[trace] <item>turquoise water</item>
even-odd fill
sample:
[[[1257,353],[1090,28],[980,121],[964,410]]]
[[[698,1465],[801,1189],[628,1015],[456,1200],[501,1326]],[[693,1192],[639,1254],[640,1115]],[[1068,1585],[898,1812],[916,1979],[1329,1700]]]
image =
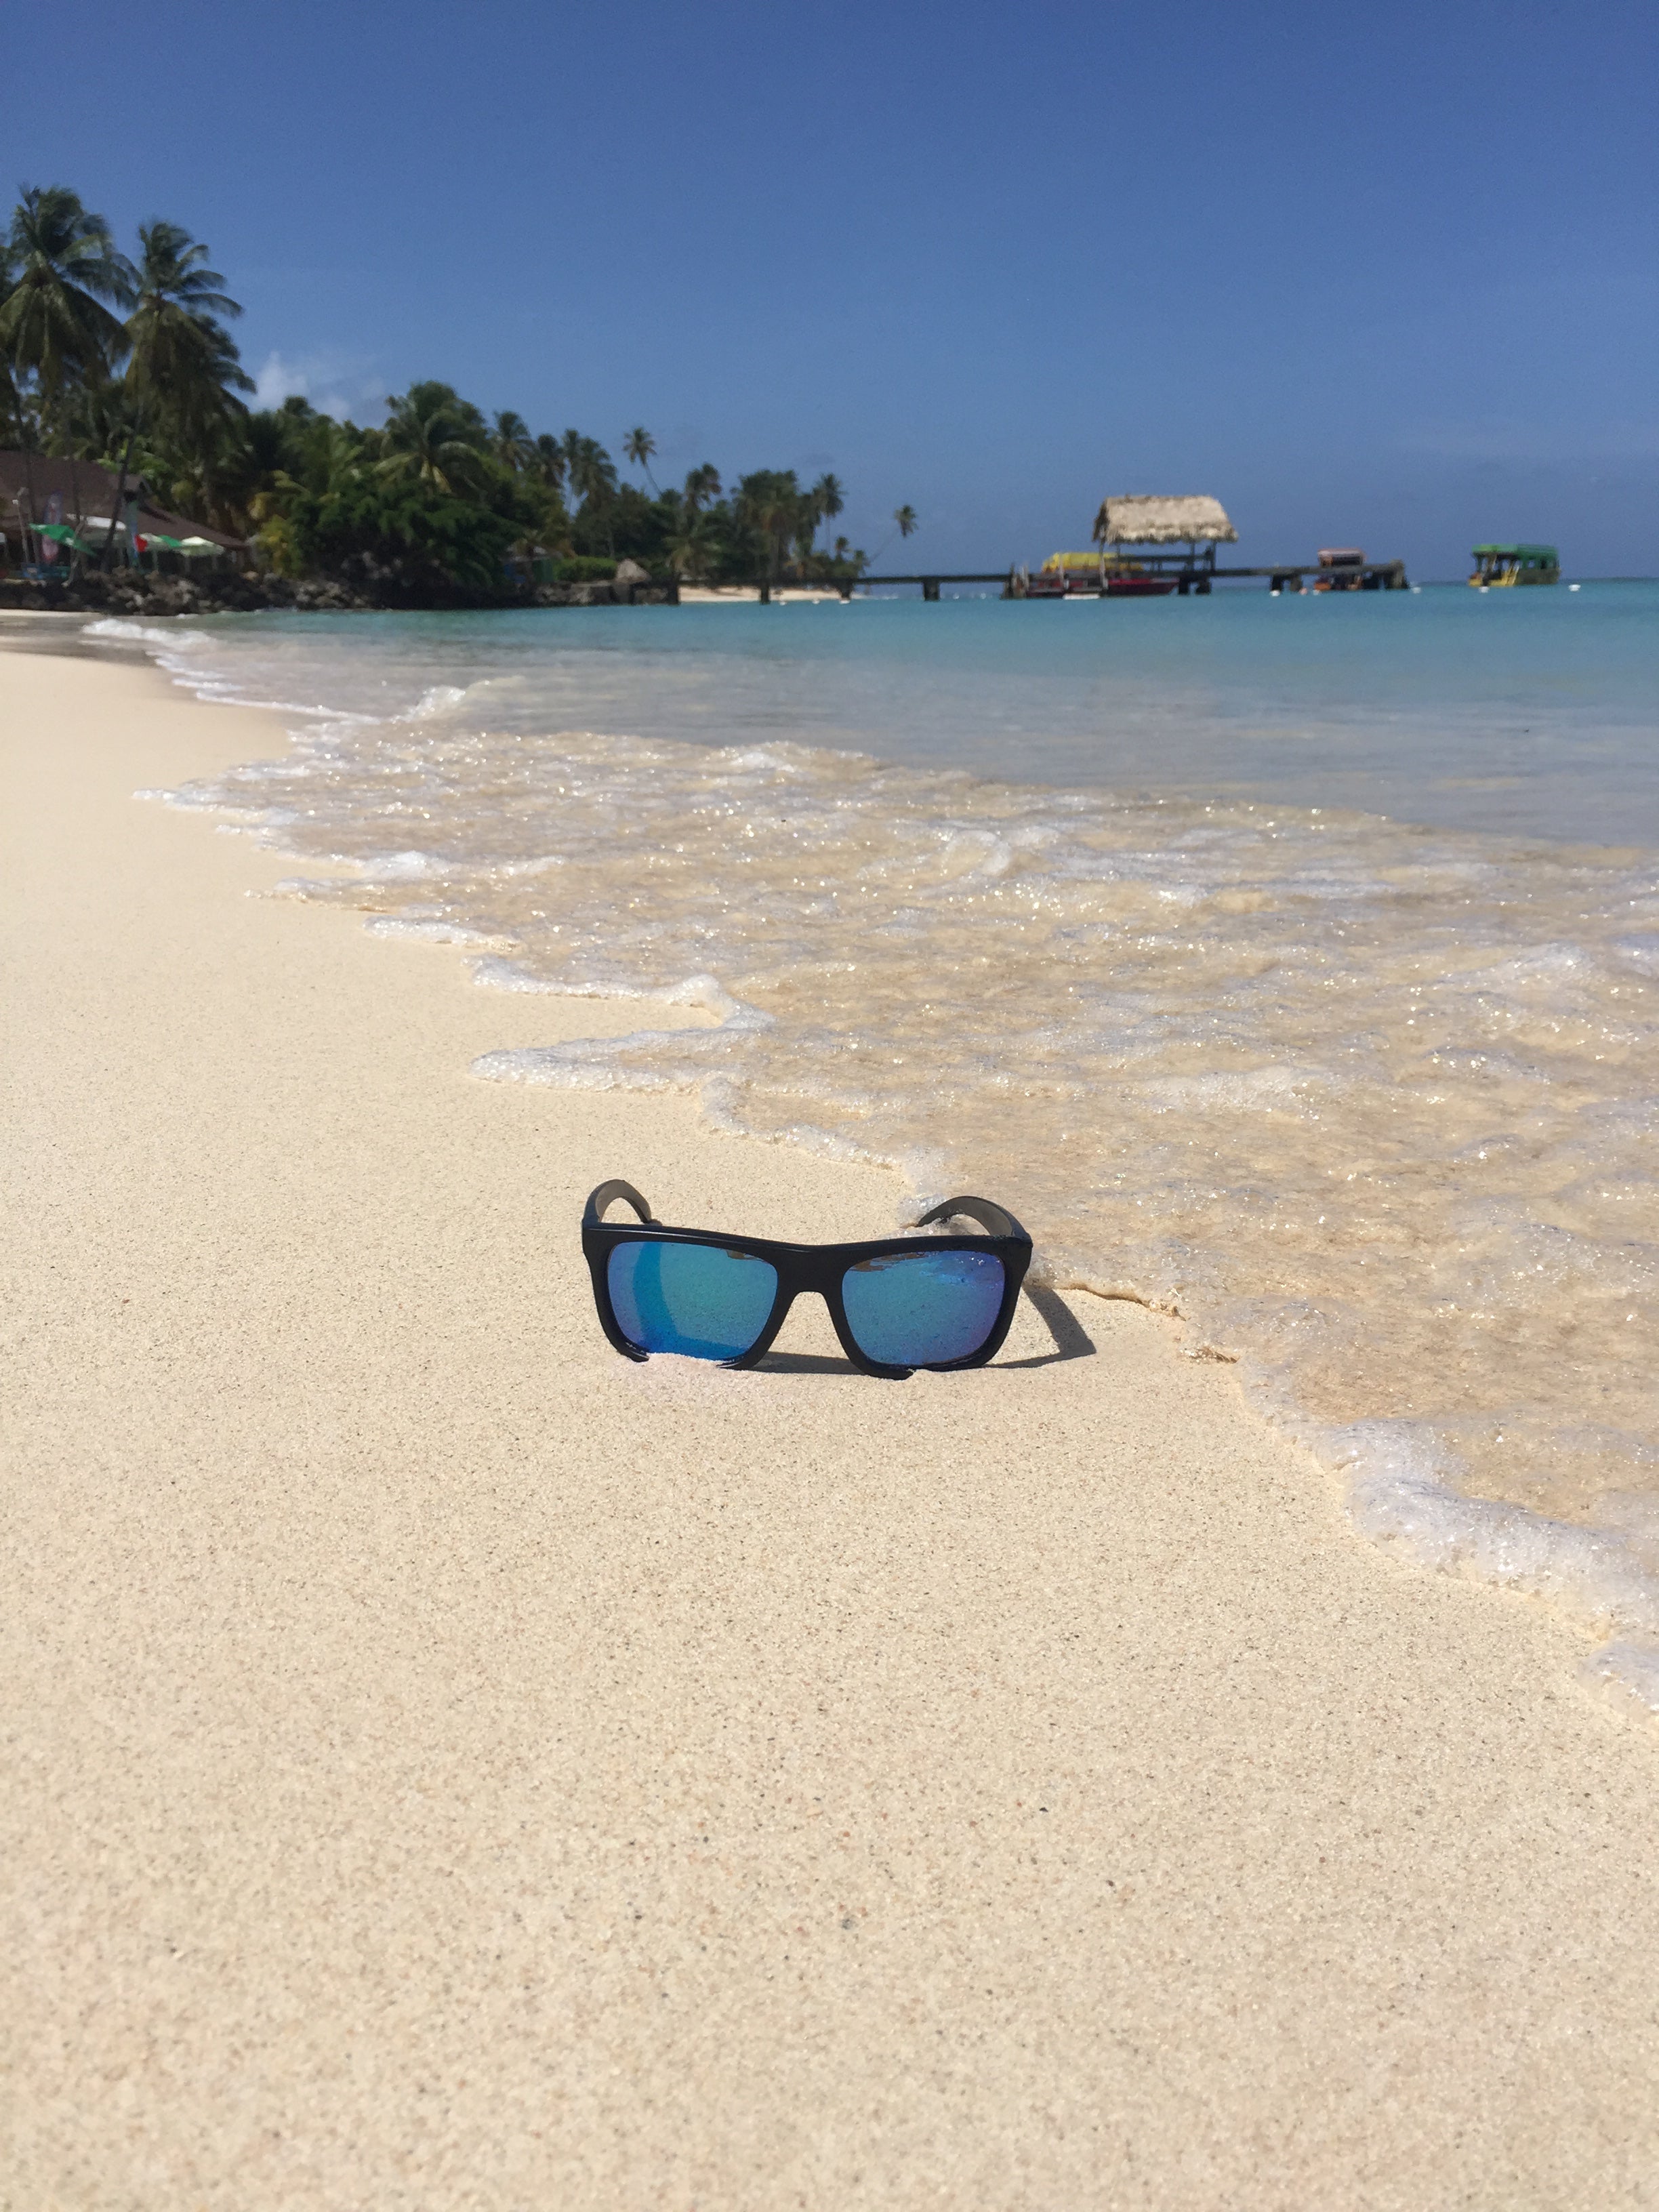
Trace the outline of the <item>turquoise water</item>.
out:
[[[143,643],[198,690],[286,707],[287,750],[172,797],[299,856],[288,895],[362,908],[373,932],[462,947],[482,988],[623,998],[640,1009],[631,1034],[484,1054],[481,1079],[691,1092],[710,1127],[894,1164],[915,1201],[973,1188],[1013,1207],[1038,1238],[1040,1280],[1139,1298],[1183,1318],[1193,1352],[1232,1360],[1252,1398],[1342,1475],[1362,1525],[1419,1558],[1549,1593],[1623,1638],[1601,1669],[1659,1705],[1659,1432],[1651,1368],[1659,1320],[1659,586],[1271,599],[1265,592],[1149,603],[728,605],[471,617],[242,618],[167,630],[94,624],[89,637]]]
[[[1659,847],[1659,582],[1516,592],[1431,586],[1415,592],[1272,598],[1265,590],[1218,589],[1208,599],[1115,603],[887,600],[433,617],[253,617],[204,626],[234,645],[240,674],[276,698],[383,713],[407,709],[431,686],[489,680],[503,726],[593,728],[716,744],[783,740],[853,749],[884,758],[1064,786],[1259,797],[1303,805],[1359,807],[1403,821]]]

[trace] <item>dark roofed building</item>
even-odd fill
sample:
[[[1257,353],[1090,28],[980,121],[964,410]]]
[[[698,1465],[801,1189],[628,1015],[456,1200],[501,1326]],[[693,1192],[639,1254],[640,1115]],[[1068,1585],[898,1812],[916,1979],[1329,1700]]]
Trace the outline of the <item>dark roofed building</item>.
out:
[[[118,543],[127,536],[203,541],[220,553],[243,560],[251,550],[245,539],[160,507],[144,479],[129,476],[117,514],[117,473],[97,463],[0,450],[0,533],[8,559],[23,561],[25,526],[33,529],[54,520],[71,527],[83,542],[101,547],[114,517]]]

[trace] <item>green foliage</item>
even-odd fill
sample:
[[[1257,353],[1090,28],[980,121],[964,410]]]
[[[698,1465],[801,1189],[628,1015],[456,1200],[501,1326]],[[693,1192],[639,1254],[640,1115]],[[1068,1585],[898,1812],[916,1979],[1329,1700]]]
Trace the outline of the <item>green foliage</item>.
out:
[[[486,472],[489,428],[481,412],[443,382],[426,381],[412,385],[407,392],[388,400],[388,420],[383,433],[384,453],[377,466],[392,481],[422,481],[450,496],[464,497],[481,489]]]
[[[764,574],[771,582],[782,581],[792,544],[804,558],[810,551],[817,520],[808,495],[802,494],[794,470],[784,471],[757,471],[739,479],[732,504],[735,520],[753,541],[760,558],[754,573]]]
[[[586,499],[571,527],[572,544],[578,552],[594,556],[607,555],[613,568],[617,560],[629,557],[648,568],[664,568],[666,550],[677,518],[673,509],[661,500],[653,501],[632,485],[623,484],[611,493]]]
[[[565,465],[565,480],[571,492],[584,502],[605,501],[615,495],[618,483],[617,469],[610,456],[596,440],[568,428],[561,444]]]
[[[130,354],[125,384],[154,436],[176,448],[201,454],[222,444],[236,417],[246,412],[237,393],[254,389],[219,318],[240,316],[242,308],[222,291],[224,278],[204,265],[209,250],[174,223],[159,222],[141,227],[136,305],[125,329]]]
[[[0,349],[14,380],[32,380],[52,427],[73,384],[106,380],[128,348],[127,332],[106,301],[126,307],[135,295],[135,274],[130,262],[116,249],[106,222],[85,209],[76,193],[65,187],[26,188],[12,217],[0,258],[5,278],[5,296],[0,307]]]
[[[580,556],[537,563],[537,580],[562,584],[587,583],[610,580],[615,573],[616,562],[607,558]]]
[[[509,589],[504,564],[559,582],[603,581],[628,557],[655,574],[730,583],[848,580],[866,564],[843,537],[822,553],[817,536],[844,507],[843,488],[831,474],[804,490],[793,471],[751,472],[727,495],[712,463],[692,469],[681,489],[659,487],[651,469],[657,441],[642,425],[626,433],[622,449],[645,483],[623,483],[606,448],[580,430],[537,434],[510,408],[487,416],[445,382],[422,380],[389,400],[384,425],[362,427],[320,414],[301,397],[251,413],[242,396],[252,389],[227,325],[242,313],[203,245],[176,223],[159,220],[139,227],[137,264],[118,252],[106,223],[64,186],[26,190],[0,242],[0,442],[73,454],[143,481],[158,505],[254,538],[267,562],[288,575],[322,573],[396,597],[495,596]],[[907,536],[915,515],[905,507],[894,518]]]
[[[506,557],[514,538],[511,524],[475,503],[458,499],[420,477],[395,483],[372,475],[320,495],[301,490],[291,497],[285,508],[286,546],[301,568],[357,583],[392,586],[411,597],[460,589],[488,592],[501,589]]]
[[[497,412],[489,448],[496,462],[511,475],[526,471],[537,459],[537,447],[524,418],[511,410]]]
[[[268,567],[278,575],[297,580],[307,573],[295,525],[287,514],[276,512],[264,522],[258,533],[258,541]]]
[[[651,459],[657,451],[654,437],[642,426],[637,426],[628,433],[624,440],[624,452],[629,461],[640,468],[654,493],[659,491],[649,465]]]

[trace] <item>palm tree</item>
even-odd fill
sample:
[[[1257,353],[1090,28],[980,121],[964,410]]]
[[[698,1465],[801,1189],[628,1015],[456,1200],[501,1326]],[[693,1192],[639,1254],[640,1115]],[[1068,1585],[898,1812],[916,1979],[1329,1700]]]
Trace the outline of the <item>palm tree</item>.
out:
[[[901,538],[908,539],[919,527],[918,519],[913,507],[907,504],[895,510],[892,520]],[[890,532],[878,546],[873,559],[879,562],[890,543],[893,533]],[[854,558],[862,562],[863,556],[855,554]]]
[[[562,489],[567,471],[567,462],[562,445],[557,438],[549,434],[543,434],[535,439],[532,456],[527,465],[531,472],[548,489],[557,492]]]
[[[319,498],[338,494],[362,478],[363,457],[359,439],[350,426],[319,413],[305,422],[297,438],[298,480],[307,492]]]
[[[524,417],[509,410],[496,413],[489,448],[495,458],[514,474],[523,473],[529,470],[536,457],[537,448]]]
[[[127,333],[106,301],[126,307],[135,296],[135,271],[115,246],[106,221],[86,210],[76,194],[64,186],[24,188],[11,220],[4,249],[10,283],[0,310],[0,351],[13,378],[33,379],[49,428],[56,429],[71,384],[106,378],[127,349]]]
[[[227,470],[225,488],[228,507],[241,533],[251,534],[276,516],[300,487],[290,470],[294,442],[291,419],[275,410],[263,410],[248,416]]]
[[[247,413],[238,394],[253,388],[220,317],[239,317],[242,308],[223,290],[224,277],[205,265],[209,249],[177,224],[161,221],[139,227],[140,260],[134,276],[135,304],[125,331],[130,356],[124,384],[131,401],[131,424],[118,473],[117,506],[123,504],[135,441],[142,435],[151,442],[145,471],[167,480],[181,505],[210,510],[222,520],[234,502],[242,473],[240,428]],[[112,532],[103,550],[106,565],[114,550]]]
[[[688,473],[684,484],[684,497],[687,512],[694,515],[701,512],[707,504],[720,496],[722,487],[718,470],[711,464],[705,464]]]
[[[803,569],[814,554],[816,536],[821,517],[814,492],[806,492],[797,498],[793,522],[793,536],[797,561]]]
[[[617,471],[608,453],[597,441],[572,428],[568,430],[559,446],[564,459],[567,482],[572,495],[583,507],[593,508],[596,519],[611,502],[618,489]],[[604,523],[606,542],[615,558],[614,530],[611,516],[605,515]]]
[[[130,439],[143,434],[138,406],[125,380],[117,379],[82,385],[72,393],[64,415],[64,435],[70,452],[78,458],[97,462],[112,461],[119,456]]]
[[[567,479],[578,500],[603,499],[617,489],[617,471],[609,454],[596,441],[568,428],[561,442]]]
[[[26,442],[23,427],[23,404],[9,366],[3,356],[0,356],[0,442],[9,447],[20,447]],[[0,239],[0,305],[9,292],[9,278],[4,265],[4,240]]]
[[[617,471],[607,451],[592,438],[584,438],[581,442],[581,480],[584,497],[598,496],[603,498],[614,496],[618,488]]]
[[[738,522],[759,533],[766,542],[768,562],[767,587],[781,580],[785,550],[790,539],[799,535],[802,512],[802,495],[794,471],[752,472],[741,479],[737,489],[736,510]]]
[[[649,466],[650,457],[657,451],[654,437],[641,426],[637,426],[628,433],[624,441],[624,452],[627,459],[640,468],[648,482],[653,493],[658,492],[658,486]]]
[[[481,473],[479,460],[486,443],[483,417],[447,384],[428,380],[411,386],[407,392],[387,400],[388,419],[381,435],[384,454],[377,465],[381,475],[391,479],[426,483],[449,497],[460,496],[477,485]]]
[[[697,578],[706,574],[719,550],[719,534],[712,518],[706,514],[682,508],[682,520],[666,547],[669,562],[678,575]]]
[[[141,227],[136,303],[125,333],[131,353],[125,383],[153,432],[191,452],[204,454],[222,442],[224,430],[246,410],[235,393],[254,389],[240,366],[237,349],[218,318],[240,316],[241,307],[223,291],[224,277],[204,265],[209,249],[176,224],[160,221]]]
[[[824,473],[812,488],[811,496],[815,512],[814,536],[818,524],[834,520],[844,510],[844,491],[837,478],[833,473]]]

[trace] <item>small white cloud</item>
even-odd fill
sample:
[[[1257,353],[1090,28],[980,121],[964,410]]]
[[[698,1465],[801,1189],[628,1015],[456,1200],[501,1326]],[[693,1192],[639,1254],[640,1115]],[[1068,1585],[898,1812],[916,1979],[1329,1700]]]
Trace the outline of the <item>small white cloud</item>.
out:
[[[320,412],[337,418],[374,419],[382,410],[387,390],[385,380],[373,374],[366,360],[325,350],[289,360],[273,349],[255,377],[254,404],[260,409],[274,408],[293,395],[307,398]]]
[[[255,405],[262,410],[276,407],[289,396],[308,397],[308,380],[303,374],[286,362],[280,355],[272,351],[255,377]]]

